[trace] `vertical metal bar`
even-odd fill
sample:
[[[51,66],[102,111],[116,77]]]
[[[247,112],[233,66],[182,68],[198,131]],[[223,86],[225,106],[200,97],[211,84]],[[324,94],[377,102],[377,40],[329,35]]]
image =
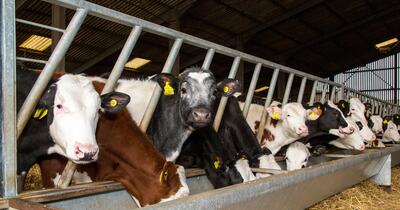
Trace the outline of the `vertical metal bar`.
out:
[[[259,128],[258,127],[257,137],[258,141],[261,141],[262,136],[266,121],[267,113],[266,108],[268,108],[272,101],[273,96],[274,94],[274,90],[276,85],[280,70],[277,68],[276,68],[273,73],[270,83],[268,92],[264,107],[260,121]]]
[[[315,100],[316,90],[318,82],[316,79],[313,84],[312,90],[311,93],[309,102],[309,106],[312,106],[313,105]]]
[[[218,131],[222,118],[228,98],[226,97],[221,97],[220,103],[216,113],[213,125],[214,130],[217,131]],[[231,67],[230,72],[228,76],[228,78],[234,79],[236,75],[238,68],[240,64],[241,57],[237,56],[236,56]]]
[[[205,59],[202,66],[203,69],[207,69],[208,70],[211,64],[213,57],[215,53],[215,50],[211,48],[209,49],[208,49]]]
[[[294,77],[294,73],[290,73],[288,78],[286,86],[284,95],[283,99],[282,104],[283,105],[287,104],[289,99],[290,94],[293,81]]]
[[[82,24],[88,12],[86,9],[82,9],[78,8],[76,12],[70,22],[64,33],[50,57],[42,72],[35,83],[20,110],[18,114],[17,127],[17,138],[19,137],[23,129],[30,118],[31,114],[39,99],[46,87],[58,65],[66,53],[74,38]]]
[[[306,77],[302,77],[304,78],[302,79],[298,95],[297,100],[298,103],[302,103],[303,98],[304,94],[305,86],[306,88],[307,79]]]
[[[343,100],[345,97],[345,89],[344,85],[341,85],[341,86],[339,94],[338,100]]]
[[[320,101],[322,104],[325,103],[326,98],[326,94],[328,87],[329,89],[328,84],[323,84],[323,88]]]
[[[147,107],[142,120],[139,126],[142,131],[146,132],[158,102],[161,95],[161,88],[157,85],[154,90],[148,106]],[[162,73],[171,73],[174,64],[176,60],[178,54],[183,42],[183,39],[179,38],[177,38],[173,44],[172,46],[169,54],[162,70]]]
[[[336,90],[336,86],[332,86],[330,97],[330,100],[333,102],[335,102]]]
[[[116,62],[106,83],[102,91],[102,94],[105,94],[114,90],[115,85],[123,72],[124,66],[127,62],[138,39],[139,38],[142,31],[142,27],[140,26],[135,26],[132,30]]]
[[[374,100],[370,100],[371,106],[371,115],[374,115],[375,113],[375,109],[376,105],[375,107],[375,101]]]
[[[1,113],[0,120],[1,129],[0,134],[1,141],[0,156],[0,160],[1,170],[0,174],[1,186],[1,197],[12,197],[17,195],[17,181],[16,177],[17,169],[16,122],[16,86],[15,88],[16,80],[16,65],[15,61],[16,57],[16,50],[15,42],[16,44],[15,21],[15,1],[1,1],[0,10],[1,37],[0,41],[1,59],[0,58],[1,66],[1,73],[0,77],[1,87],[0,109]]]
[[[261,63],[257,63],[255,67],[251,81],[249,88],[247,92],[247,94],[243,110],[243,114],[245,118],[247,117],[250,107],[251,103],[254,93],[259,76],[262,65]]]
[[[379,115],[383,117],[384,117],[383,114],[384,109],[383,104],[384,103],[380,102]]]

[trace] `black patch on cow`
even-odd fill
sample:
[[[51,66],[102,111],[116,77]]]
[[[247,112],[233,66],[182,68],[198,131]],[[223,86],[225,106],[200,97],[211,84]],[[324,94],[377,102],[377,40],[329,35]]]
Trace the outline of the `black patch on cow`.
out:
[[[361,122],[359,121],[356,122],[356,123],[359,129],[362,130],[363,128],[363,126]]]

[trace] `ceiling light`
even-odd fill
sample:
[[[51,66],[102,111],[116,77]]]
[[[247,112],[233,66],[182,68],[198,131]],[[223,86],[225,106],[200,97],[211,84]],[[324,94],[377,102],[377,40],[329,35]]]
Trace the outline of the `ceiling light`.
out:
[[[138,69],[143,66],[149,63],[151,61],[146,59],[135,57],[137,58],[134,58],[125,64],[125,67],[129,69]]]
[[[383,42],[376,44],[375,46],[377,49],[385,47],[393,44],[399,41],[397,38],[394,38],[387,40]]]
[[[32,35],[21,44],[18,46],[21,48],[29,49],[42,52],[49,48],[52,44],[52,39],[45,37],[37,35]]]
[[[262,86],[264,87],[261,87],[255,90],[254,92],[256,92],[256,93],[264,91],[268,89],[270,87],[266,86]]]

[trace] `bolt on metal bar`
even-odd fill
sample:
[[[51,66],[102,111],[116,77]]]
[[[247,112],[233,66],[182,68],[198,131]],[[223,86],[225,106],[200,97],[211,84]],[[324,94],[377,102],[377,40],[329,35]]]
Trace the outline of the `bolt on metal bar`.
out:
[[[2,180],[0,196],[3,197],[12,197],[17,195],[17,179],[16,175],[17,171],[17,160],[16,127],[16,105],[17,107],[16,98],[16,64],[15,60],[16,54],[16,48],[15,43],[16,43],[15,20],[15,1],[0,1],[0,12],[1,36],[0,45],[1,55],[0,60],[1,64],[0,68],[1,72],[0,79],[1,77],[1,90],[2,92],[0,100],[0,108],[1,112],[0,121],[1,128],[0,132],[1,144],[0,152],[1,164],[0,180]]]
[[[17,138],[19,137],[23,129],[30,118],[34,108],[45,89],[48,83],[51,79],[52,75],[71,44],[73,40],[84,20],[88,12],[86,9],[77,9],[77,10],[70,22],[68,26],[49,59],[44,68],[42,72],[39,76],[35,84],[32,88],[30,92],[20,110],[18,114],[17,129]]]
[[[309,102],[309,106],[312,106],[314,103],[316,94],[316,90],[318,82],[316,79],[313,83],[313,85],[311,93]]]
[[[110,92],[114,90],[115,85],[120,77],[124,69],[124,67],[128,60],[137,41],[140,36],[142,31],[142,27],[140,26],[135,26],[132,30],[116,62],[106,83],[102,91],[102,95]]]
[[[224,112],[228,99],[228,97],[226,97],[222,96],[217,111],[215,115],[214,124],[213,122],[213,127],[215,131],[218,131],[222,118]],[[238,56],[234,58],[233,63],[231,67],[230,72],[228,76],[228,78],[234,79],[235,77],[240,63],[241,57]]]
[[[328,84],[323,84],[323,88],[320,101],[322,104],[325,103],[326,99],[326,94],[328,87],[329,89]]]
[[[330,100],[333,102],[335,102],[336,94],[336,87],[334,86],[332,86],[330,97]]]
[[[28,62],[39,63],[46,64],[47,62],[46,60],[42,60],[29,58],[21,57],[16,57],[16,61],[17,60]]]
[[[128,60],[135,45],[137,41],[141,34],[142,28],[141,26],[135,26],[132,30],[116,62],[106,83],[101,93],[102,94],[106,94],[114,90],[115,85],[121,75],[125,65]],[[63,171],[58,183],[57,182],[57,186],[63,189],[67,187],[70,183],[75,170],[77,165],[73,162],[70,159],[67,164],[68,167],[65,167],[64,171]]]
[[[288,103],[290,94],[293,81],[294,77],[294,73],[290,73],[288,78],[285,90],[284,95],[282,102],[282,105],[284,105]]]
[[[202,66],[203,69],[209,69],[214,55],[215,54],[215,50],[211,48],[207,50],[207,53],[203,63]]]
[[[261,63],[257,63],[255,67],[251,81],[249,88],[247,92],[246,98],[243,110],[243,114],[246,119],[250,108],[251,103],[254,93],[259,76],[262,66],[262,64]]]
[[[142,131],[146,132],[147,129],[151,120],[153,114],[156,108],[158,102],[161,95],[161,89],[157,84],[150,99],[149,105],[148,105],[144,114],[141,122],[139,126]],[[178,54],[184,40],[180,38],[176,38],[172,46],[166,61],[162,70],[162,73],[171,73],[174,64],[176,60]]]
[[[25,24],[34,26],[47,29],[60,32],[63,33],[66,31],[63,29],[42,24],[30,21],[17,18],[16,21],[17,22]]]
[[[274,94],[274,90],[276,85],[280,70],[277,68],[276,68],[273,73],[270,83],[268,92],[267,97],[265,102],[263,111],[261,117],[259,126],[257,134],[257,138],[259,142],[261,141],[263,133],[264,128],[266,123],[267,113],[266,109],[270,106]]]
[[[307,77],[303,77],[303,79],[302,79],[298,95],[297,100],[298,103],[302,103],[303,98],[304,94],[304,92],[306,85],[307,81]]]

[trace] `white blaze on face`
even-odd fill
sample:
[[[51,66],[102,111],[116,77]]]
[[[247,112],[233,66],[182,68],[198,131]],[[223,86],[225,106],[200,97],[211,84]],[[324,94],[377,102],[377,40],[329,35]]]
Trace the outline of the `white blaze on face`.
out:
[[[308,129],[306,125],[305,126],[306,116],[307,113],[303,106],[299,103],[287,103],[289,104],[285,104],[282,108],[282,125],[284,129],[284,130],[288,131],[289,136],[294,137],[303,137],[308,135]]]
[[[381,116],[377,115],[374,115],[370,117],[370,121],[371,120],[373,125],[371,129],[373,133],[377,134],[379,133],[383,133],[383,128],[382,123],[383,125],[383,120]]]
[[[361,134],[356,123],[352,120],[348,119],[348,124],[355,128],[356,128],[354,132],[344,138],[342,138],[329,142],[329,144],[333,145],[336,147],[344,149],[352,149],[362,151],[365,149],[364,139]]]
[[[393,142],[399,143],[400,141],[400,135],[397,129],[397,126],[392,122],[394,121],[389,121],[387,125],[386,131],[385,129],[382,139],[382,142]]]
[[[184,167],[177,165],[177,173],[179,177],[180,183],[182,185],[176,193],[168,198],[165,198],[160,201],[160,203],[176,199],[185,197],[189,195],[189,188],[186,182],[186,178],[185,171]]]
[[[68,75],[68,74],[61,77],[57,83],[57,90],[55,94],[53,110],[53,120],[49,127],[50,134],[56,144],[60,149],[54,151],[61,151],[61,155],[63,155],[75,162],[80,163],[85,163],[97,160],[98,148],[96,141],[95,134],[98,118],[98,113],[101,103],[99,95],[94,88],[92,82],[88,79],[79,75]],[[81,159],[85,157],[87,159]]]
[[[244,159],[240,159],[236,161],[235,166],[235,167],[241,176],[243,180],[243,182],[247,182],[250,181],[257,179],[256,178],[252,172],[249,165],[248,160]]]
[[[357,98],[351,98],[349,104],[350,107],[349,114],[351,114],[350,117],[354,122],[361,122],[362,126],[363,126],[361,130],[360,131],[360,135],[367,141],[372,141],[376,139],[376,137],[375,135],[368,126],[368,124],[364,114],[365,112],[365,105]],[[357,127],[359,126],[354,126]]]
[[[300,142],[295,142],[291,144],[290,144],[286,152],[286,160],[287,170],[289,171],[303,168],[307,166],[308,160],[310,156],[310,153],[307,146]]]

